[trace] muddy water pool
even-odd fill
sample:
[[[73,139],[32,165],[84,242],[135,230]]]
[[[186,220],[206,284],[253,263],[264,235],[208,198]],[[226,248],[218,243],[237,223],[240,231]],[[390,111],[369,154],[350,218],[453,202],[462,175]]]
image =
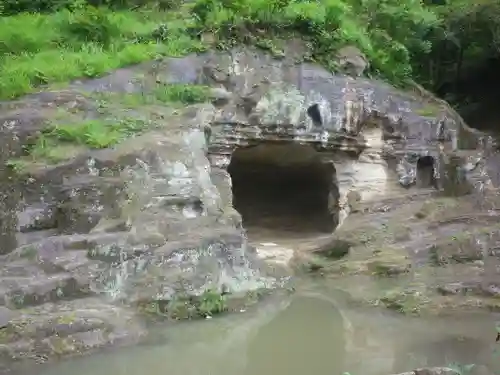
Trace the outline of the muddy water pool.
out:
[[[48,367],[38,367],[37,375],[135,375],[139,373],[167,373],[173,375],[197,375],[206,374],[229,375],[265,375],[342,374],[347,371],[351,374],[378,375],[407,371],[416,367],[456,363],[485,365],[492,369],[499,366],[494,354],[494,315],[476,315],[459,318],[426,319],[406,317],[371,308],[351,306],[344,293],[339,291],[336,286],[296,279],[296,293],[274,296],[248,311],[194,322],[161,324],[154,327],[151,341],[147,344],[67,361]]]

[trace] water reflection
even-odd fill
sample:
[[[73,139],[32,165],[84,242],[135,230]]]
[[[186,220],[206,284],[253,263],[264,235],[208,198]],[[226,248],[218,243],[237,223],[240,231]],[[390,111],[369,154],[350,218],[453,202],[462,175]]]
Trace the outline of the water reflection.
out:
[[[300,297],[293,300],[285,310],[272,319],[272,321],[260,328],[255,336],[249,343],[247,351],[247,363],[245,375],[302,375],[308,373],[319,375],[336,373],[340,374],[344,369],[344,360],[346,356],[346,350],[342,317],[332,304],[325,300],[311,297]]]
[[[160,329],[155,329],[156,343],[122,350],[112,353],[97,355],[61,363],[44,371],[36,371],[37,375],[65,375],[69,373],[76,375],[135,375],[141,372],[167,372],[171,375],[203,375],[207,374],[228,375],[242,374],[251,375],[302,375],[308,372],[320,375],[342,373],[345,354],[344,336],[342,318],[331,303],[320,299],[305,297],[293,298],[283,297],[268,303],[254,311],[201,321],[176,324],[166,324]]]
[[[356,375],[389,375],[429,365],[445,366],[462,360],[495,368],[491,344],[495,341],[490,336],[494,322],[493,317],[486,315],[469,317],[465,319],[416,319],[398,314],[389,314],[384,310],[377,311],[372,308],[348,308],[341,303],[342,311],[337,310],[338,303],[332,297],[309,293],[281,297],[258,306],[253,311],[200,321],[162,325],[153,329],[156,340],[145,345],[60,363],[54,366],[37,369],[36,375],[135,375],[139,373],[166,372],[170,375],[302,375],[309,373],[317,375],[339,375],[346,371]]]

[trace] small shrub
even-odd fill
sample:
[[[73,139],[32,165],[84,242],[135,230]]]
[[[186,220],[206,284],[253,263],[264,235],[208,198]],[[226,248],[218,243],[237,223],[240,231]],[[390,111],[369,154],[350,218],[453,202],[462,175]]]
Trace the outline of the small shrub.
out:
[[[209,96],[209,89],[207,86],[197,85],[173,84],[167,84],[158,86],[154,93],[157,100],[164,102],[178,102],[186,104],[191,104],[204,102],[208,100]]]
[[[117,25],[111,22],[107,11],[100,8],[88,7],[86,8],[72,13],[68,19],[68,23],[62,28],[64,33],[63,38],[65,42],[71,45],[76,41],[83,43],[96,43],[108,47],[110,46],[113,40],[120,36],[120,30]]]
[[[187,319],[204,318],[219,314],[228,310],[225,292],[221,293],[211,290],[207,290],[199,296],[178,296],[171,300],[166,300],[146,301],[141,303],[143,312],[150,315],[179,320]]]
[[[225,295],[211,290],[207,290],[200,296],[196,304],[198,313],[201,316],[206,317],[221,313],[227,310],[227,306],[226,299]]]
[[[165,24],[161,24],[163,25],[159,25],[151,34],[151,36],[153,40],[162,41],[166,41],[168,37],[168,26]]]
[[[53,12],[64,8],[69,7],[73,4],[74,0],[0,0],[0,15],[7,16],[25,12],[34,13],[44,13]]]

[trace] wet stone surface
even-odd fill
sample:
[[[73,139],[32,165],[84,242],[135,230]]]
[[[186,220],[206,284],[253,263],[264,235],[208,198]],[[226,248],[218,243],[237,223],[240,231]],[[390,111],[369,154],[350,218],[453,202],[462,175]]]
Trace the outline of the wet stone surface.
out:
[[[7,371],[9,367],[19,363],[26,365],[28,363],[39,364],[69,355],[82,354],[96,349],[133,343],[138,341],[146,335],[146,329],[136,321],[132,312],[122,308],[105,303],[97,299],[85,298],[56,304],[48,303],[38,306],[23,309],[16,314],[11,313],[11,318],[0,330],[0,354],[1,362],[0,371]]]

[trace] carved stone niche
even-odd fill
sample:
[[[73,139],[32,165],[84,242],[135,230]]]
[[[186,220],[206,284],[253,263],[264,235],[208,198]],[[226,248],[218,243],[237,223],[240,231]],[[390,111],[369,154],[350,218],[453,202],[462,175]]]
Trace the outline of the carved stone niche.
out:
[[[312,146],[295,143],[275,143],[267,142],[256,146],[235,148],[231,154],[224,157],[212,156],[212,173],[218,175],[214,181],[218,187],[225,204],[231,204],[242,215],[244,227],[250,231],[257,228],[273,229],[294,232],[331,233],[338,224],[338,210],[339,192],[337,184],[335,165],[331,162],[324,161],[320,154]],[[223,187],[221,182],[224,178],[229,181]]]
[[[450,155],[444,162],[442,166],[443,172],[443,177],[441,180],[441,186],[444,194],[451,196],[460,196],[469,194],[473,191],[473,187],[467,177],[466,172],[463,167],[465,163],[462,157],[455,155]]]

